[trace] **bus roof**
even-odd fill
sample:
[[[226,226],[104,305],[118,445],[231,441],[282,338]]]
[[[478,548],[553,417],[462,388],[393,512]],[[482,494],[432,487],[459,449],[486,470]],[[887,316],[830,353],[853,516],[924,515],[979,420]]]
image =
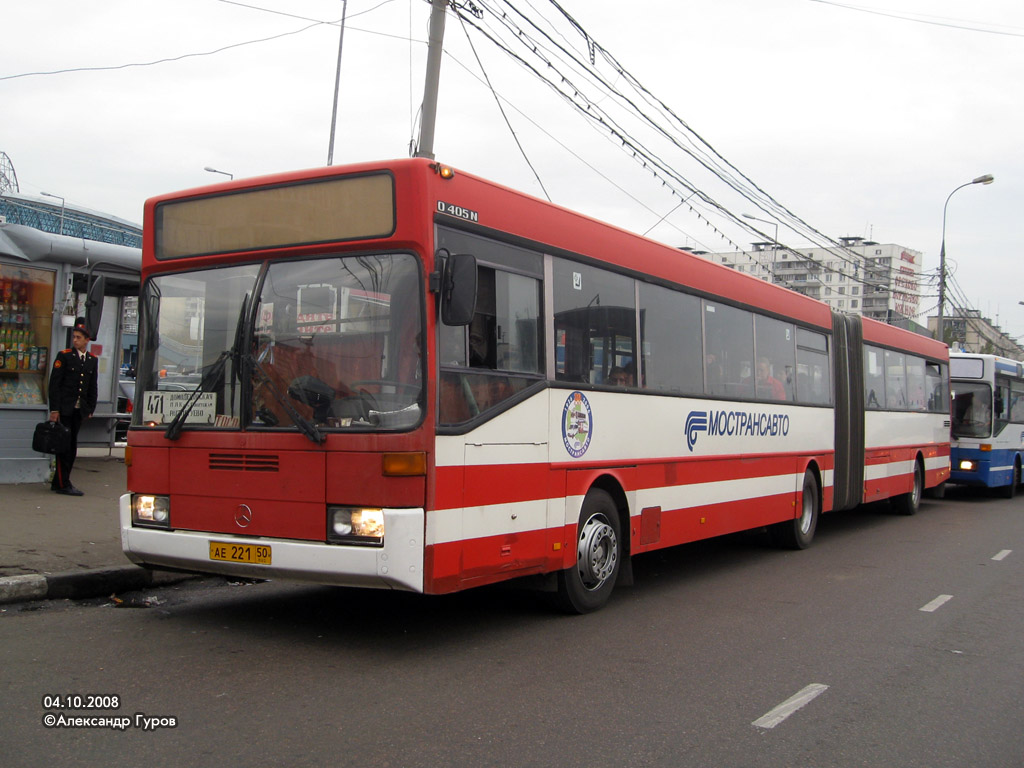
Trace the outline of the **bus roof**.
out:
[[[282,186],[322,180],[341,175],[387,172],[394,175],[400,211],[392,241],[414,242],[424,219],[401,216],[401,211],[420,207],[426,216],[435,216],[439,220],[614,267],[661,282],[680,285],[705,295],[785,317],[805,325],[831,330],[833,313],[826,303],[610,224],[457,169],[448,177],[439,172],[443,165],[425,158],[409,158],[287,172],[255,178],[234,180],[147,199],[144,211],[144,263],[152,265],[155,207],[166,202],[239,193],[256,188]],[[925,336],[864,318],[864,335],[866,341],[907,350],[934,359],[948,359],[947,346]]]

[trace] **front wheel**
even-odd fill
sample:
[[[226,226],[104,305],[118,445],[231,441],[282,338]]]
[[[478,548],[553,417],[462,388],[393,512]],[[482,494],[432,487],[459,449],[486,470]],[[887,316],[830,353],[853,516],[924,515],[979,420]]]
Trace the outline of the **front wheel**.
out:
[[[618,510],[612,498],[606,491],[595,488],[588,493],[583,503],[576,535],[576,564],[559,573],[557,597],[558,606],[567,612],[582,614],[598,610],[606,604],[615,585],[619,573],[623,550]]]
[[[768,529],[773,541],[777,546],[789,549],[806,549],[813,540],[820,511],[820,491],[814,473],[808,469],[805,473],[801,496],[801,513],[799,517],[772,525]]]

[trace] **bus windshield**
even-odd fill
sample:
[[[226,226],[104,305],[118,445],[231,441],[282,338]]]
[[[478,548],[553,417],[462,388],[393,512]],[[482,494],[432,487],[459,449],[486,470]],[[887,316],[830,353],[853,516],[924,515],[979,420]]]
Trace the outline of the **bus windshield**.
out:
[[[323,429],[410,429],[421,420],[423,392],[420,267],[410,254],[378,254],[281,261],[159,276],[147,282],[143,304],[144,363],[139,375],[144,399],[138,424],[163,427],[177,420],[189,427],[233,429],[300,429],[309,436]]]
[[[989,437],[992,431],[992,416],[990,404],[992,397],[991,387],[987,384],[958,381],[953,383],[952,422],[952,432],[955,437]]]

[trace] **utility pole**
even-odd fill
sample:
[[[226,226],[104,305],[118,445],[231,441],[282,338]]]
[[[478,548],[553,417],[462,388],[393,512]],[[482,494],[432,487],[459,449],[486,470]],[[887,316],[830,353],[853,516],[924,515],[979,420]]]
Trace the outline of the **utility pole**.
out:
[[[429,27],[427,64],[421,119],[419,146],[415,154],[416,157],[434,158],[433,148],[436,118],[440,71],[445,22],[445,14],[448,0],[431,0],[432,8]]]
[[[342,50],[347,8],[347,0],[343,0],[343,13],[341,21],[341,30],[340,32],[334,96],[332,108],[332,114],[327,165],[331,166],[333,162],[336,123],[338,107],[338,101],[340,85],[340,77],[342,57]]]

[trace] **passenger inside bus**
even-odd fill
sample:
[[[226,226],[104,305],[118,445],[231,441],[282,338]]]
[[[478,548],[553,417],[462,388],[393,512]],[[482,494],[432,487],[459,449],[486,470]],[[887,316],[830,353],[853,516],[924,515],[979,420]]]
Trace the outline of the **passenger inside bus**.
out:
[[[783,400],[787,399],[786,390],[782,383],[777,379],[772,376],[771,365],[769,361],[766,357],[761,357],[758,361],[756,369],[756,391],[759,398],[778,400]]]
[[[634,377],[629,366],[615,366],[610,370],[607,383],[612,386],[625,387],[634,385]]]

